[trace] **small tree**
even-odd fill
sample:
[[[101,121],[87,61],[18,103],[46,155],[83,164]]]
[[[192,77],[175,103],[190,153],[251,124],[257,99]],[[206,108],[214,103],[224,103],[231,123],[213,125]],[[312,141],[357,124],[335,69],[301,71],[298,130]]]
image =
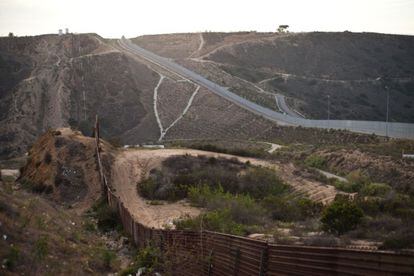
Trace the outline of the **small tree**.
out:
[[[280,33],[283,33],[288,32],[289,25],[279,25],[278,29],[276,30]]]
[[[14,36],[13,32],[9,32],[8,37],[14,37]]]
[[[363,216],[363,211],[353,202],[349,200],[349,198],[342,197],[336,199],[331,205],[325,208],[322,214],[321,221],[323,230],[327,232],[332,233],[336,235],[340,235],[351,230],[355,229],[360,222]]]

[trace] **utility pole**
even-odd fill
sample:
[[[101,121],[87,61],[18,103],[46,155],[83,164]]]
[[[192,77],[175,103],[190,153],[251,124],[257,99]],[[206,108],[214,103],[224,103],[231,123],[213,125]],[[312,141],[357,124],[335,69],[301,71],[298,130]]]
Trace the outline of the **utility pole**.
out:
[[[327,98],[328,96],[328,120],[330,120],[330,95],[328,94]]]
[[[386,92],[387,92],[386,105],[386,136],[388,139],[388,130],[389,114],[389,91],[388,86],[385,86]]]

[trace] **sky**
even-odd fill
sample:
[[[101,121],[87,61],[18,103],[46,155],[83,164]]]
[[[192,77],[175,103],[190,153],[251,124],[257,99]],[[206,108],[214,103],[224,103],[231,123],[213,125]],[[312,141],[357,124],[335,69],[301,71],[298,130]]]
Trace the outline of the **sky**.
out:
[[[105,37],[117,38],[123,35],[130,37],[146,34],[213,31],[275,31],[279,25],[285,24],[290,26],[290,30],[295,32],[310,31],[334,31],[375,32],[414,35],[414,0],[277,0],[135,0],[0,0],[0,36],[4,36],[11,32],[18,36],[51,33],[57,33],[59,29],[69,28],[70,31],[76,33],[93,32]]]

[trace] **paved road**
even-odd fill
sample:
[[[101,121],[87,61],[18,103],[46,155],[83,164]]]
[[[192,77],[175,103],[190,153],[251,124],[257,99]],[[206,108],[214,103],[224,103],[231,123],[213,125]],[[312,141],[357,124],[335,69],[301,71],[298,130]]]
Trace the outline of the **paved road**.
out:
[[[360,133],[373,134],[398,138],[403,138],[414,139],[414,124],[402,123],[388,123],[376,121],[362,121],[340,120],[314,120],[295,117],[288,114],[283,114],[256,104],[229,91],[225,88],[217,84],[194,72],[189,70],[167,58],[162,57],[138,46],[127,39],[123,38],[117,42],[123,49],[148,60],[193,82],[234,103],[241,107],[267,119],[274,121],[281,125],[288,125],[318,128],[333,129],[342,129]]]
[[[280,94],[276,94],[275,97],[276,102],[279,109],[284,113],[289,115],[293,117],[300,118],[302,118],[302,116],[301,116],[291,109],[289,107],[286,102],[285,96]]]
[[[347,183],[348,181],[346,178],[342,177],[339,176],[325,171],[319,169],[315,169],[318,171],[322,174],[326,176],[328,178],[334,178],[340,181],[345,182]]]

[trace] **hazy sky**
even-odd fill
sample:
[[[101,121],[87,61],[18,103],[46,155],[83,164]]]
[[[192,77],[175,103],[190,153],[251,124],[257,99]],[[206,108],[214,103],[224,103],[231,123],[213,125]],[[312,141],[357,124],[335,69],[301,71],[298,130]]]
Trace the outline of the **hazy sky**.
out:
[[[414,34],[414,0],[287,0],[283,1],[275,0],[206,0],[202,1],[192,0],[109,0],[0,0],[0,37],[12,32],[18,35],[31,35],[49,33],[56,33],[59,28],[68,28],[74,32],[95,32],[105,37],[119,37],[123,35],[130,37],[145,34],[210,31],[237,31],[241,30],[274,31],[280,23],[290,25],[292,31],[342,31],[346,30],[358,32],[362,31],[405,34]]]

